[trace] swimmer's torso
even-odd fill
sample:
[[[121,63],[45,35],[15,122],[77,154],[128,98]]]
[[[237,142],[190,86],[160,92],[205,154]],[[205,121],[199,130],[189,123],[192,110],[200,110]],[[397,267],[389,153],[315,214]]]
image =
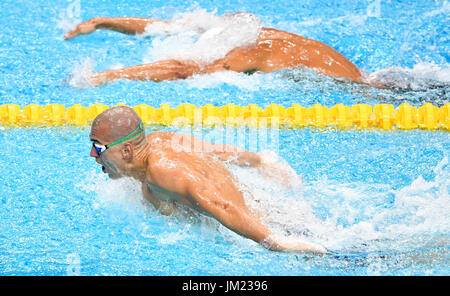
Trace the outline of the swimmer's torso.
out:
[[[161,201],[168,202],[183,203],[196,210],[206,214],[188,194],[182,194],[188,191],[187,186],[202,186],[202,184],[214,184],[214,190],[222,196],[226,196],[228,200],[239,206],[246,206],[242,194],[236,186],[237,182],[226,167],[219,161],[208,155],[208,153],[192,152],[180,149],[173,137],[181,135],[173,132],[156,132],[147,135],[149,143],[150,154],[147,174],[147,185],[153,196]]]
[[[225,58],[221,59],[206,67],[206,72],[212,72],[222,70],[231,70],[239,72],[244,72],[254,69],[248,69],[248,65],[255,64],[255,70],[265,72],[270,72],[288,68],[300,67],[303,66],[311,68],[323,74],[336,77],[344,77],[352,79],[356,81],[361,81],[361,72],[357,67],[341,54],[326,44],[290,33],[273,29],[263,28],[254,47],[243,47],[237,48],[229,52]]]

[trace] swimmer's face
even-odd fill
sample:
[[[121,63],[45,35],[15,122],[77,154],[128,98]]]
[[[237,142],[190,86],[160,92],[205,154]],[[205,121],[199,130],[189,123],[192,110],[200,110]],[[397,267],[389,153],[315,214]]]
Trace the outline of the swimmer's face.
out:
[[[91,148],[90,156],[95,158],[97,163],[101,165],[104,173],[108,174],[110,178],[115,179],[122,177],[123,175],[121,167],[123,166],[123,161],[121,153],[121,144],[114,146],[110,147],[100,154],[95,148],[93,144]],[[90,136],[90,140],[94,143],[102,145],[107,145],[111,143],[108,138],[104,136],[107,132],[107,127],[104,125],[92,126]]]

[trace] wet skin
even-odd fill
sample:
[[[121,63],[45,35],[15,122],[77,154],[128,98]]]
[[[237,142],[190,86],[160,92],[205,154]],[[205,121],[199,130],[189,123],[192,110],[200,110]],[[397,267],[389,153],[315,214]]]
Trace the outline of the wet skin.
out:
[[[201,65],[191,60],[165,60],[152,63],[133,66],[115,70],[111,70],[95,73],[90,77],[90,81],[93,86],[98,86],[117,79],[143,80],[156,82],[166,80],[184,79],[195,74],[201,74],[227,70],[250,73],[255,72],[270,72],[288,68],[303,67],[311,68],[320,73],[334,77],[346,78],[361,83],[362,73],[357,67],[341,54],[326,44],[287,32],[269,28],[262,28],[257,40],[253,46],[236,48],[228,53],[225,57],[206,65]],[[64,35],[67,40],[82,34],[88,34],[98,29],[105,29],[112,30],[127,34],[144,34],[146,25],[158,22],[169,22],[147,18],[128,17],[120,18],[109,18],[97,17],[80,24],[72,31]]]
[[[146,136],[145,147],[138,149],[128,142],[113,146],[104,151],[101,155],[92,146],[90,154],[111,178],[117,178],[128,176],[140,181],[144,197],[162,213],[168,215],[178,210],[177,204],[184,204],[201,213],[214,218],[231,230],[257,242],[269,249],[281,251],[296,251],[316,253],[322,253],[327,252],[323,247],[302,241],[290,242],[273,236],[270,230],[260,222],[257,216],[249,210],[245,203],[242,193],[237,187],[238,182],[222,162],[226,161],[243,166],[261,167],[261,159],[259,155],[228,145],[214,144],[197,139],[190,135],[171,132],[154,132]],[[90,137],[91,141],[104,145],[112,143],[113,139],[107,137],[108,129],[105,125],[97,124],[92,127]],[[201,147],[199,151],[194,148]]]

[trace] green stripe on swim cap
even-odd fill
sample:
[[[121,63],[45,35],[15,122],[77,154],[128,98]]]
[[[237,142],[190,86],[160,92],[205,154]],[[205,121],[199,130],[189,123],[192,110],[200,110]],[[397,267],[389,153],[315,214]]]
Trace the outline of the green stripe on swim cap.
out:
[[[137,128],[130,133],[130,134],[123,138],[115,142],[108,145],[105,146],[108,147],[109,147],[122,143],[133,139],[139,135],[143,132],[144,132],[143,124],[142,120],[141,122]],[[142,130],[137,133],[138,134],[134,134],[139,130],[137,129],[141,129]]]

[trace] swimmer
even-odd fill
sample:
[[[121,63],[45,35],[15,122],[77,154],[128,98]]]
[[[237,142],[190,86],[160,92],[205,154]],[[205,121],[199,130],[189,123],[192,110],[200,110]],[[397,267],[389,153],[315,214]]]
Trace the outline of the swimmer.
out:
[[[103,172],[113,179],[127,176],[138,180],[142,185],[143,197],[162,214],[169,215],[183,208],[176,205],[183,204],[205,215],[214,218],[229,229],[260,244],[268,249],[278,251],[294,251],[309,253],[328,253],[326,249],[319,245],[303,241],[280,237],[271,233],[247,207],[242,193],[236,186],[237,182],[223,162],[232,163],[241,166],[253,167],[262,170],[272,170],[271,166],[266,167],[263,159],[257,154],[232,146],[205,142],[190,135],[173,132],[154,132],[146,135],[142,120],[132,108],[124,106],[118,106],[107,110],[97,116],[92,123],[90,139],[93,143],[90,154],[102,168]]]
[[[234,48],[223,57],[205,65],[201,65],[193,60],[163,60],[151,63],[138,65],[115,70],[110,70],[94,73],[89,77],[90,85],[99,86],[118,79],[153,81],[157,82],[167,80],[183,79],[196,74],[204,74],[227,70],[246,73],[261,72],[270,72],[288,68],[301,67],[308,67],[328,76],[345,78],[358,82],[362,82],[362,73],[356,66],[345,57],[334,49],[323,43],[290,33],[271,28],[261,28],[260,32],[256,41],[252,46]],[[105,29],[131,35],[144,34],[147,26],[153,24],[170,24],[171,21],[160,20],[138,17],[120,17],[116,18],[102,17],[96,17],[77,25],[75,29],[65,34],[65,39],[70,39],[82,34],[88,34],[98,29]],[[224,18],[241,14],[251,15],[247,13],[240,12],[235,14],[222,16]]]

